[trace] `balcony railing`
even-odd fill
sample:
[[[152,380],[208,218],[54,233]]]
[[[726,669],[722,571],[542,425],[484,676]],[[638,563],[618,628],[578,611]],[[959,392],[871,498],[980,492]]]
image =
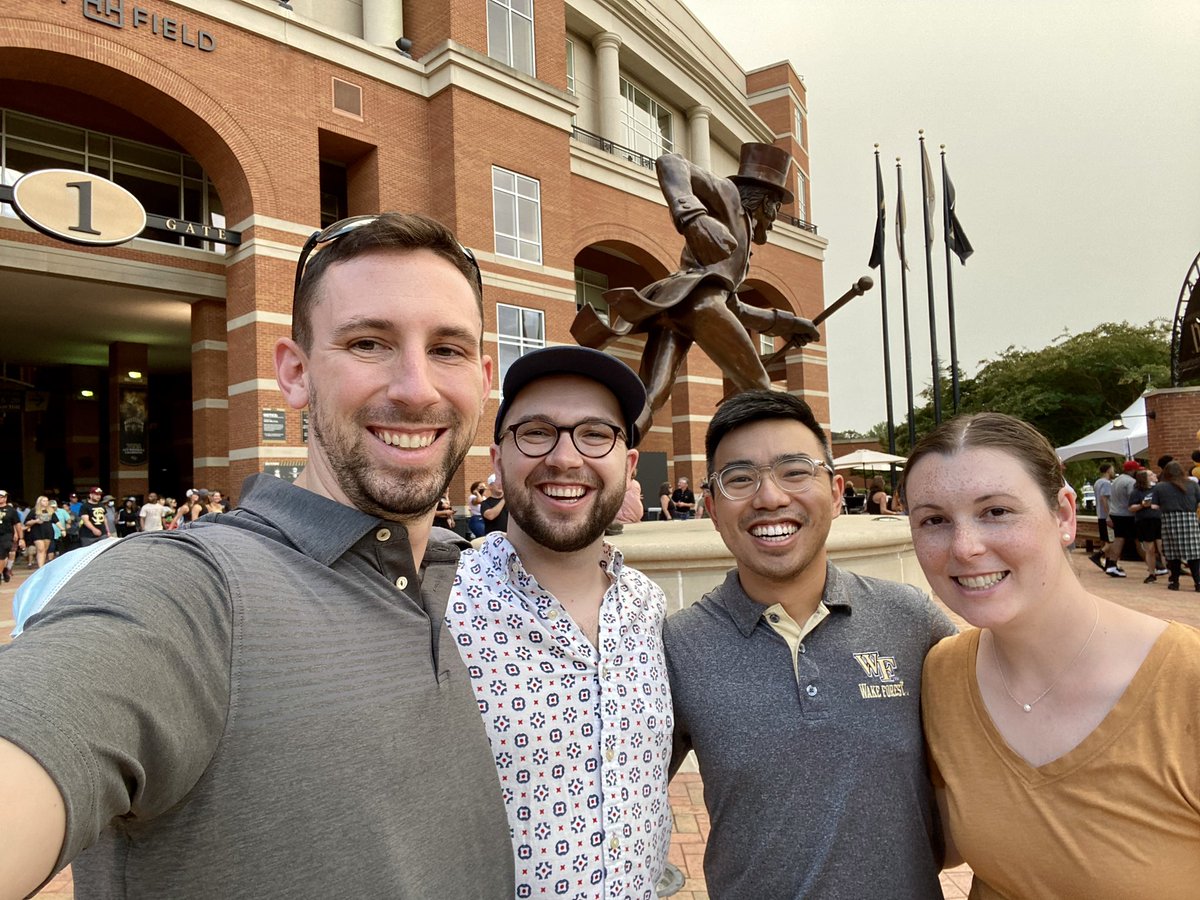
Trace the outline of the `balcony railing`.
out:
[[[777,219],[793,226],[810,232],[814,234],[818,234],[817,226],[804,220],[798,218],[781,212],[777,214]]]
[[[615,156],[620,157],[652,171],[655,169],[655,159],[580,128],[573,127],[573,138]]]
[[[615,156],[620,157],[652,171],[655,169],[655,159],[628,148],[595,134],[575,126],[572,134],[573,138]],[[783,213],[778,213],[776,218],[793,226],[817,235],[817,226],[799,218]]]

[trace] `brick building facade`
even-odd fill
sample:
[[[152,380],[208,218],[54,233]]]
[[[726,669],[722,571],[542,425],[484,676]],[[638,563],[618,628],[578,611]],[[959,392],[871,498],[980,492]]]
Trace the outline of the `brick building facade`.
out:
[[[509,359],[537,345],[571,342],[568,328],[580,302],[597,302],[605,287],[642,286],[674,270],[682,242],[670,221],[651,167],[654,156],[671,149],[720,174],[733,174],[742,141],[772,142],[792,153],[795,203],[785,207],[767,246],[756,249],[743,301],[814,317],[823,307],[823,241],[810,223],[806,89],[787,62],[746,73],[678,0],[628,4],[599,0],[293,0],[192,0],[15,0],[0,23],[0,74],[4,185],[37,168],[87,169],[129,186],[149,213],[226,228],[242,236],[235,247],[156,231],[114,248],[78,248],[43,236],[0,205],[0,290],[10,307],[0,373],[4,407],[0,436],[9,490],[35,497],[46,484],[65,490],[99,482],[115,494],[177,493],[194,484],[236,491],[245,475],[266,469],[290,478],[305,461],[302,413],[285,409],[274,382],[273,345],[289,332],[292,280],[300,247],[313,228],[344,216],[387,209],[424,212],[446,222],[479,257],[485,284],[485,346],[501,374]],[[703,431],[727,384],[716,366],[693,347],[674,392],[645,442],[642,478],[651,498],[660,479],[702,475]],[[829,423],[825,346],[790,352],[777,385],[802,394]],[[117,425],[119,399],[138,387],[148,392],[148,458],[122,462]],[[490,417],[499,401],[497,383],[475,445],[450,489],[459,503],[468,483],[487,476]],[[611,350],[636,367],[642,340],[630,338]]]

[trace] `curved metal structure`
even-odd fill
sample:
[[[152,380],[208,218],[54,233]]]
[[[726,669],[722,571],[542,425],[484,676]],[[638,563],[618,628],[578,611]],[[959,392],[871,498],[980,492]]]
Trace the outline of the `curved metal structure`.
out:
[[[1171,340],[1171,385],[1179,388],[1182,380],[1200,377],[1200,253],[1198,253],[1188,269],[1180,291],[1174,316]]]

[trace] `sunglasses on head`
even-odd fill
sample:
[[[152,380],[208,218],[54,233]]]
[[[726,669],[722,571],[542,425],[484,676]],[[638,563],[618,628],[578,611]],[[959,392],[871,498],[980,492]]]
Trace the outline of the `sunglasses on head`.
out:
[[[378,221],[381,215],[361,215],[345,218],[333,223],[325,228],[312,233],[303,245],[297,264],[293,294],[293,305],[297,300],[307,263],[313,252],[323,245],[335,242],[349,233]],[[481,270],[472,251],[460,243],[458,247],[471,264],[474,275],[474,282],[481,296],[483,288]]]

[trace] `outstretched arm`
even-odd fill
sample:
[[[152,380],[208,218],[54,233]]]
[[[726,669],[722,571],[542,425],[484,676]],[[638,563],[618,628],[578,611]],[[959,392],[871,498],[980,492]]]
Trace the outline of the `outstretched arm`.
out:
[[[0,900],[8,900],[26,897],[49,876],[61,850],[66,830],[65,808],[57,786],[38,762],[14,744],[0,738]]]
[[[764,309],[746,304],[739,299],[733,298],[730,302],[734,314],[746,328],[766,335],[785,337],[797,344],[802,345],[820,340],[820,332],[811,320],[799,317],[789,312],[776,309]]]

